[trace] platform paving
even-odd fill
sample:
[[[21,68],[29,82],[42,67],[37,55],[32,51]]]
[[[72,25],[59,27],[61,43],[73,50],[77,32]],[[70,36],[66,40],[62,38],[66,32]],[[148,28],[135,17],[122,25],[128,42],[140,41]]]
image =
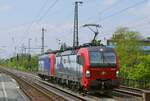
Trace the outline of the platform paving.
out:
[[[7,75],[2,73],[0,73],[0,101],[30,101],[20,89],[17,83],[14,79]]]

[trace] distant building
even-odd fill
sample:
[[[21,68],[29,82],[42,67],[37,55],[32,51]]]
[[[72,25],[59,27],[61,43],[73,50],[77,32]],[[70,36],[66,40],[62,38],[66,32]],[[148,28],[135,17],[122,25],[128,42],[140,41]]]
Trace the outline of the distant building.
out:
[[[150,54],[150,38],[146,39],[145,39],[138,41],[143,45],[141,47],[144,52],[144,53],[149,54]],[[114,48],[116,44],[116,42],[112,40],[107,40],[107,46],[109,47],[113,47]]]
[[[143,49],[145,53],[150,54],[150,39],[149,38],[147,39],[142,40],[139,42],[143,43],[142,49]]]

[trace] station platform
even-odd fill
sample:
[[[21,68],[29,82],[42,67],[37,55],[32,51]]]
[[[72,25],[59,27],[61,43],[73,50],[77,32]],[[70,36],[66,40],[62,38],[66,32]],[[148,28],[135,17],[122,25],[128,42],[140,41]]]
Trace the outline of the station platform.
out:
[[[30,101],[26,96],[20,89],[16,81],[8,75],[1,73],[0,74],[0,101]]]

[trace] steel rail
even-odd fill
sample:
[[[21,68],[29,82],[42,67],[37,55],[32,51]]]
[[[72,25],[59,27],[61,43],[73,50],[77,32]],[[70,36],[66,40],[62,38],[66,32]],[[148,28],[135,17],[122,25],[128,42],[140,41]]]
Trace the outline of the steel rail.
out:
[[[27,96],[33,101],[87,101],[87,100],[91,101],[93,99],[84,98],[86,97],[76,95],[68,92],[66,91],[64,91],[53,86],[52,85],[50,89],[48,86],[48,83],[44,85],[40,84],[42,83],[37,82],[37,80],[34,81],[34,79],[23,76],[24,77],[19,76],[18,78],[17,74],[7,70],[3,68],[0,68],[0,71],[5,73],[11,76],[17,81],[20,86],[20,87]],[[42,82],[41,80],[40,82]],[[55,89],[52,89],[53,88]],[[59,93],[58,91],[59,90]]]
[[[135,88],[123,86],[119,86],[121,87],[117,89],[114,89],[115,92],[118,92],[126,94],[133,96],[141,97],[143,100],[144,101],[150,101],[150,91],[148,90],[141,89],[139,88]]]
[[[30,82],[27,80],[23,78],[19,77],[12,73],[7,71],[6,70],[1,68],[0,71],[9,75],[16,80],[22,90],[31,101],[54,101],[49,93],[45,92],[47,91],[41,88],[37,85],[31,82]]]
[[[20,79],[24,79],[27,82],[33,85],[37,88],[45,91],[43,92],[49,95],[47,96],[51,95],[51,100],[47,100],[50,101],[57,101],[55,100],[60,101],[92,101],[90,100],[94,101],[97,97],[95,98],[87,96],[83,96],[80,94],[74,92],[70,90],[65,89],[61,87],[58,85],[56,85],[52,83],[50,83],[46,81],[44,81],[31,75],[29,75],[25,73],[21,73],[17,71],[13,71],[5,69],[7,72],[13,72],[12,75],[13,73],[16,77],[17,74],[20,74],[18,75]],[[143,101],[150,101],[150,100],[146,100],[150,97],[148,97],[150,93],[145,93],[145,91],[141,89],[137,89],[131,88],[130,87],[120,86],[120,88],[118,89],[114,89],[115,92],[118,92],[118,94],[120,93],[124,95],[130,95],[135,97],[139,97],[143,99],[147,99]],[[23,91],[28,94],[29,93],[25,91],[27,90]],[[23,87],[25,85],[24,83]],[[46,101],[45,99],[44,101]]]

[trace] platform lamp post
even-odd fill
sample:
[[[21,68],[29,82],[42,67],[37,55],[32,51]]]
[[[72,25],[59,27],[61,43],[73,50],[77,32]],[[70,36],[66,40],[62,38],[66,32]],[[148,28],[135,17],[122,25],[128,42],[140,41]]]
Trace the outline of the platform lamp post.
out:
[[[19,68],[19,54],[17,52],[16,61],[16,65],[18,71]]]

